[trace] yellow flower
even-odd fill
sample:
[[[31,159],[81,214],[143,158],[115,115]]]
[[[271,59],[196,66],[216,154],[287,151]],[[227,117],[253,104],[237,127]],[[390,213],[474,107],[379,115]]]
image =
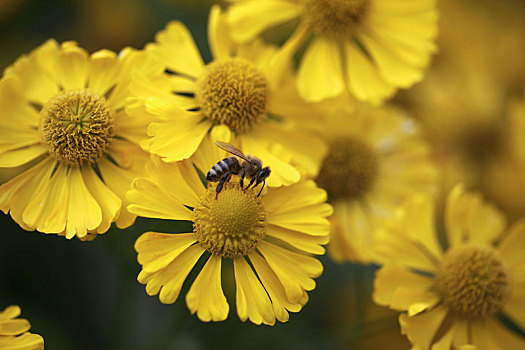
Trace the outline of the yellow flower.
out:
[[[192,314],[196,313],[201,321],[222,321],[228,317],[229,305],[223,293],[221,279],[222,263],[227,273],[231,273],[232,262],[235,280],[237,314],[242,321],[249,319],[252,323],[273,325],[276,320],[286,322],[289,317],[288,311],[298,312],[308,300],[307,292],[315,288],[314,278],[322,274],[322,264],[310,255],[325,253],[322,245],[327,243],[329,238],[329,224],[327,218],[332,212],[331,206],[325,203],[326,193],[315,186],[314,181],[302,181],[292,185],[269,189],[257,197],[258,189],[241,190],[237,176],[225,185],[221,192],[216,197],[216,183],[212,183],[205,189],[193,164],[205,172],[215,163],[225,157],[226,153],[212,144],[218,135],[211,134],[192,159],[174,163],[166,163],[155,157],[146,166],[146,178],[136,179],[127,195],[130,201],[129,210],[137,215],[159,219],[192,221],[193,232],[177,234],[146,232],[136,241],[135,246],[142,269],[138,277],[139,282],[146,285],[146,292],[150,295],[159,294],[160,301],[167,304],[175,302],[183,284],[192,268],[199,271],[186,296],[186,303]]]
[[[209,41],[214,60],[205,66],[188,29],[179,22],[172,22],[156,36],[156,42],[148,45],[146,51],[165,65],[168,71],[163,82],[153,81],[139,74],[135,77],[132,89],[136,96],[144,101],[144,107],[135,109],[139,117],[154,116],[158,120],[149,125],[148,132],[150,138],[141,143],[144,149],[161,157],[165,162],[175,162],[190,157],[197,149],[205,136],[216,128],[226,128],[235,135],[231,142],[244,152],[258,155],[273,171],[268,183],[271,186],[287,185],[299,181],[301,174],[315,176],[326,145],[312,135],[302,134],[293,121],[273,114],[277,110],[283,110],[282,105],[290,102],[280,96],[279,84],[289,71],[280,59],[281,55],[276,48],[257,41],[248,45],[235,45],[231,43],[219,7],[215,6],[211,10],[209,18]],[[158,74],[165,72],[163,67]]]
[[[323,122],[323,130],[329,144],[329,152],[322,165],[317,181],[318,185],[327,190],[329,199],[334,207],[334,214],[331,218],[331,242],[328,250],[336,261],[350,260],[365,263],[373,262],[374,231],[392,216],[405,199],[417,192],[432,193],[435,189],[437,172],[431,161],[427,145],[421,136],[416,123],[410,119],[401,111],[392,107],[377,108],[361,106],[352,114],[333,115]]]
[[[134,222],[135,216],[126,210],[125,194],[134,177],[140,175],[148,155],[140,149],[137,142],[145,137],[146,122],[128,115],[124,108],[128,93],[131,71],[138,66],[148,69],[146,55],[132,50],[125,50],[118,56],[113,52],[102,50],[90,55],[71,41],[59,45],[53,40],[49,40],[28,55],[24,55],[6,70],[0,84],[0,167],[14,168],[23,165],[30,165],[28,169],[0,187],[0,208],[5,214],[9,212],[15,221],[24,229],[64,235],[68,239],[77,236],[83,239],[89,239],[108,230],[113,221],[120,227],[127,227]]]
[[[525,330],[525,280],[523,251],[525,247],[525,220],[520,220],[506,230],[506,219],[497,209],[485,202],[479,194],[465,191],[462,186],[457,186],[450,192],[444,212],[443,225],[431,199],[424,196],[417,196],[409,200],[396,218],[383,233],[381,243],[377,245],[379,254],[386,263],[376,274],[374,297],[376,303],[404,312],[399,318],[403,333],[407,335],[414,349],[457,349],[470,343],[480,350],[517,349],[525,348],[525,339],[512,331],[510,325]],[[437,233],[442,226],[445,231],[446,243],[442,245]]]
[[[248,41],[267,29],[299,18],[299,25],[294,33],[285,44],[291,56],[312,37],[298,68],[297,85],[300,93],[307,101],[319,101],[326,98],[338,96],[347,90],[359,100],[377,104],[390,97],[398,87],[407,88],[422,79],[424,69],[428,64],[431,53],[437,50],[434,41],[437,34],[437,13],[435,0],[417,1],[371,0],[230,0],[232,4],[228,12],[228,22],[232,29],[233,38],[240,42]]]
[[[0,349],[33,350],[44,350],[44,340],[40,335],[27,332],[30,328],[30,323],[25,319],[16,319],[21,313],[20,307],[12,305],[0,312]]]

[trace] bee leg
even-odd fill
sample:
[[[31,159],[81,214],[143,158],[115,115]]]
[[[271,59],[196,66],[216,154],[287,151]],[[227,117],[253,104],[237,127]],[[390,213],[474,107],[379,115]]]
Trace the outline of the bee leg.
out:
[[[254,177],[252,177],[248,185],[245,189],[247,189],[251,187],[254,183],[256,179],[255,175]]]
[[[219,193],[222,189],[225,183],[229,181],[231,177],[231,172],[226,172],[221,178],[217,186],[216,191],[216,200],[217,198]]]
[[[243,188],[245,175],[245,170],[243,167],[241,174],[240,181],[240,185],[241,189],[245,189]]]
[[[263,184],[257,196],[258,198],[262,192],[263,188],[264,190],[265,184],[265,180],[263,180]]]

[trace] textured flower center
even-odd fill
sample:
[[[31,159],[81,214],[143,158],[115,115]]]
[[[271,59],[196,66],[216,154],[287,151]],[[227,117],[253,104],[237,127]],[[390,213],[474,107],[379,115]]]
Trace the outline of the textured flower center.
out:
[[[379,165],[377,154],[369,145],[360,140],[353,138],[341,138],[333,141],[330,145],[329,153],[324,160],[317,180],[318,184],[326,190],[331,199],[343,198],[358,198],[369,191],[372,187],[378,175]]]
[[[480,319],[497,313],[502,307],[509,292],[509,284],[506,269],[501,259],[493,249],[469,245],[455,248],[448,252],[445,256],[440,269],[437,274],[437,285],[443,297],[444,302],[452,312],[461,317],[468,319]]]
[[[68,90],[61,92],[47,102],[40,112],[41,116],[39,128],[42,140],[52,155],[58,160],[71,165],[77,165],[95,162],[100,159],[108,147],[114,135],[112,114],[106,105],[105,99],[84,89]]]
[[[216,183],[209,187],[206,193],[201,199],[199,206],[193,209],[195,238],[211,253],[229,258],[248,255],[255,250],[257,243],[266,236],[266,213],[261,201],[256,192],[251,189],[244,191],[240,188],[239,183],[230,182],[225,184],[222,190],[216,198]]]
[[[262,73],[250,63],[240,58],[234,58],[223,62],[213,62],[208,65],[206,74],[199,80],[196,95],[202,114],[217,124],[225,124],[235,132],[242,132],[249,129],[260,120],[266,110],[267,94],[267,82]]]
[[[316,30],[318,34],[336,38],[342,38],[350,36],[355,32],[356,28],[363,20],[369,10],[370,4],[370,0],[308,0],[306,4],[305,18],[308,23]]]

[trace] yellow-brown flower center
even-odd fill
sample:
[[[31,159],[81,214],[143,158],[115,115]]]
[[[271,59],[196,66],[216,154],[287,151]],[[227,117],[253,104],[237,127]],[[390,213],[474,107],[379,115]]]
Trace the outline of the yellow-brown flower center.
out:
[[[201,111],[205,117],[218,124],[225,124],[235,132],[242,132],[248,130],[259,121],[266,111],[267,93],[267,82],[264,76],[254,65],[247,61],[239,58],[235,58],[222,62],[213,62],[208,65],[206,74],[199,80],[195,97],[199,103]]]
[[[50,153],[58,160],[70,165],[78,165],[95,162],[101,158],[108,147],[114,135],[113,126],[113,118],[111,112],[107,106],[104,97],[94,94],[84,89],[62,91],[47,102],[41,111],[39,129],[43,143],[47,146]]]
[[[370,6],[370,0],[308,0],[305,9],[305,19],[309,24],[318,34],[338,39],[348,37],[352,35],[368,13]]]
[[[480,319],[494,314],[502,309],[510,288],[507,273],[503,262],[495,250],[488,247],[481,247],[469,245],[451,249],[444,257],[441,267],[436,276],[437,286],[442,295],[444,302],[455,315],[467,319]]]
[[[216,184],[212,184],[202,198],[198,207],[194,208],[193,213],[194,217],[193,221],[195,237],[210,253],[229,258],[247,255],[254,251],[259,241],[265,237],[267,216],[263,205],[256,192],[251,189],[243,191],[238,183],[226,183],[216,199]]]
[[[378,156],[371,146],[364,142],[356,138],[341,138],[335,140],[330,143],[329,153],[324,160],[319,174],[317,180],[318,184],[328,192],[330,199],[345,198],[359,198],[370,190],[374,184],[378,174],[379,168]]]

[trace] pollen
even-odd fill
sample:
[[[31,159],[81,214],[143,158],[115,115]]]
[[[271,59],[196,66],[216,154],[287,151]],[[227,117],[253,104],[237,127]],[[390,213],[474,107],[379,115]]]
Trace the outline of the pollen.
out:
[[[379,170],[379,163],[377,153],[366,143],[356,138],[349,137],[336,139],[330,143],[329,152],[324,160],[319,174],[317,179],[317,183],[328,192],[330,199],[345,198],[359,198],[371,190],[376,180]]]
[[[305,20],[318,34],[332,38],[338,39],[348,37],[355,33],[357,27],[362,23],[364,18],[368,14],[370,6],[370,0],[307,0],[305,10]]]
[[[239,58],[233,58],[222,62],[213,62],[208,65],[206,74],[197,82],[196,97],[203,115],[216,124],[224,124],[237,133],[246,131],[259,122],[266,111],[267,95],[267,82],[264,76],[254,65],[247,61]]]
[[[494,314],[501,310],[508,295],[510,289],[507,272],[503,262],[495,250],[487,247],[479,247],[471,245],[467,245],[453,249],[446,254],[440,269],[437,274],[437,286],[443,297],[444,302],[455,315],[467,319],[481,319]]]
[[[266,226],[267,216],[263,205],[256,192],[251,189],[243,191],[237,182],[226,183],[216,198],[216,184],[212,184],[202,198],[198,207],[193,209],[194,221],[194,231],[195,237],[203,247],[213,254],[228,258],[232,258],[247,255],[254,251],[257,245],[266,235]]]
[[[105,99],[84,89],[63,91],[48,101],[41,111],[39,130],[43,144],[45,144],[51,154],[58,160],[70,165],[78,165],[95,162],[101,158],[108,147],[114,135],[112,115],[106,104]]]

